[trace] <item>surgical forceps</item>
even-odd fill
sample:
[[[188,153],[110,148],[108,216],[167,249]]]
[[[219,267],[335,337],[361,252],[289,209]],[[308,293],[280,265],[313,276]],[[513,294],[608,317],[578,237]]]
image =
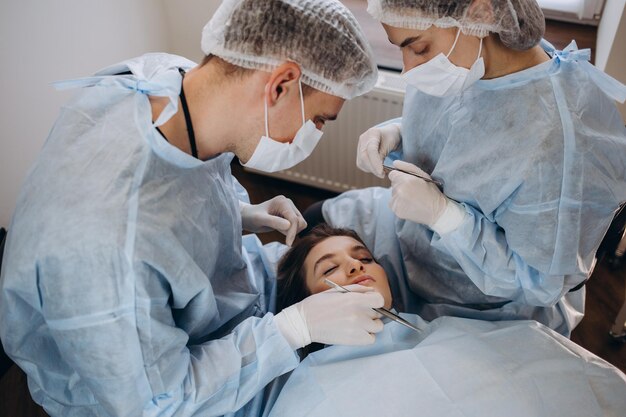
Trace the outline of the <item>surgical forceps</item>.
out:
[[[418,174],[407,171],[387,165],[383,165],[383,171],[387,174],[388,174],[392,171],[397,171],[410,175],[414,176],[423,180],[427,182],[432,183],[439,186],[439,187],[443,187],[443,183],[439,182],[441,181],[434,180],[430,178],[424,177]]]
[[[411,323],[399,316],[388,310],[384,308],[371,308],[375,311],[384,316],[413,330],[418,332],[422,330]],[[350,291],[344,287],[339,285],[328,279],[324,279],[324,282],[328,285],[341,292],[345,293]]]

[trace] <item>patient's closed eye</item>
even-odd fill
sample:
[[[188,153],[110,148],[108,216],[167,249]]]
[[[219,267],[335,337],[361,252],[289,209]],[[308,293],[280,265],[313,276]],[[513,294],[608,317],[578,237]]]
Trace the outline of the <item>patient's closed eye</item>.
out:
[[[327,275],[331,273],[336,269],[337,269],[337,266],[334,266],[330,268],[323,272],[323,275]]]

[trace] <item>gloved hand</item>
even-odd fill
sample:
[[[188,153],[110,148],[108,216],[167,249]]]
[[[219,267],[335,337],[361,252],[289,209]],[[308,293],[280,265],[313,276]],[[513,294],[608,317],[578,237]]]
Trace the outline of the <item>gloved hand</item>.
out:
[[[455,229],[464,221],[466,213],[464,207],[445,196],[435,184],[427,182],[414,176],[397,171],[392,171],[388,175],[391,182],[392,196],[390,203],[391,210],[400,218],[427,225],[437,233],[442,234]],[[417,174],[426,178],[431,178],[428,174],[413,164],[404,161],[396,160],[393,164],[396,168]]]
[[[281,195],[273,198],[260,204],[254,205],[247,204],[240,201],[240,210],[243,229],[255,233],[266,232],[276,230],[286,235],[286,244],[290,246],[293,242],[297,233],[306,228],[307,224],[299,211],[295,206],[291,200]]]
[[[357,151],[357,167],[365,172],[372,173],[380,178],[384,178],[383,165],[384,158],[392,151],[399,147],[401,140],[401,125],[397,123],[393,123],[380,127],[375,127],[371,128],[362,134],[359,139]]]
[[[371,308],[383,307],[384,303],[382,295],[371,288],[355,284],[345,287],[352,292],[346,293],[339,292],[334,289],[312,295],[302,301],[284,309],[275,316],[275,321],[279,329],[294,350],[314,342],[329,344],[360,345],[372,344],[375,340],[374,334],[379,332],[384,328],[379,314]]]

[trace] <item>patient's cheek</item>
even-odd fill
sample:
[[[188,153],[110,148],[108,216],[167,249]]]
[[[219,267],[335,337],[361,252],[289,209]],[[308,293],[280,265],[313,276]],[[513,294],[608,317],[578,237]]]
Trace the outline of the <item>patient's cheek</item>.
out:
[[[312,294],[316,294],[322,292],[323,292],[329,289],[324,283],[320,282],[318,283],[317,283],[312,287],[308,286],[310,287],[308,288],[311,293]]]

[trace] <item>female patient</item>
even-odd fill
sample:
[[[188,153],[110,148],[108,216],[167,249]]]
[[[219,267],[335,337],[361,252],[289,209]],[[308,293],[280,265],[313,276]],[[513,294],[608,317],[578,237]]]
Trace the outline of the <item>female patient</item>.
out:
[[[387,322],[373,345],[358,347],[331,346],[309,355],[291,375],[271,409],[270,416],[324,416],[335,415],[373,416],[442,415],[457,416],[552,416],[557,415],[580,416],[619,416],[626,407],[626,377],[621,371],[550,329],[534,321],[510,321],[490,322],[461,318],[441,317],[428,323],[415,315],[403,314],[404,318],[425,330],[417,332],[393,322]],[[282,258],[278,266],[278,311],[312,294],[331,289],[323,282],[325,278],[343,286],[358,284],[372,288],[383,296],[386,308],[392,307],[392,297],[386,274],[354,231],[321,225],[295,244]]]
[[[385,301],[385,308],[391,308],[392,299],[385,271],[373,258],[370,252],[358,235],[354,231],[347,229],[332,228],[325,223],[313,229],[311,233],[298,241],[279,261],[277,275],[278,279],[277,312],[302,300],[312,294],[328,290],[329,286],[323,280],[328,279],[342,286],[357,284],[373,288],[381,294]]]

